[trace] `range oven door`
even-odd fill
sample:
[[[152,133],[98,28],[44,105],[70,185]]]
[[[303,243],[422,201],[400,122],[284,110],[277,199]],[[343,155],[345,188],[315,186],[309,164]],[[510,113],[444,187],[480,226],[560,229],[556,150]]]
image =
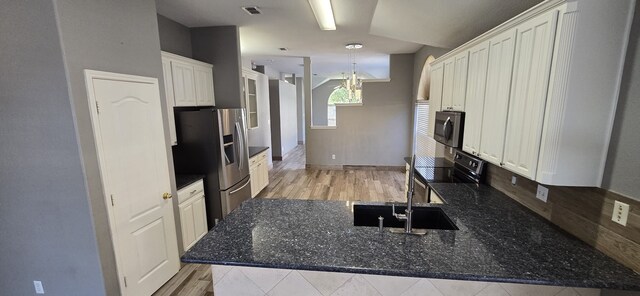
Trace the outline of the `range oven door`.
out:
[[[464,122],[464,112],[444,111],[440,111],[436,113],[434,132],[434,139],[439,142],[450,147],[459,148],[462,146],[462,137]]]

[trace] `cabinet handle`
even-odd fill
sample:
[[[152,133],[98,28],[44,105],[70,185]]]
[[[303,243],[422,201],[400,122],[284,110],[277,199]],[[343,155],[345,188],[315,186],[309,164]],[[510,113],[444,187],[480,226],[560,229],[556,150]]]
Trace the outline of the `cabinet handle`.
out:
[[[197,189],[195,189],[191,191],[190,194],[192,195],[197,192]]]

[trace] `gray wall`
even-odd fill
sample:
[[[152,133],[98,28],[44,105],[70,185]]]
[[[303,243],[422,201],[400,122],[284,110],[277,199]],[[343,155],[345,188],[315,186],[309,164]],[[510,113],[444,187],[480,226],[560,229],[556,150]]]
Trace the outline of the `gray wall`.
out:
[[[270,115],[269,86],[269,80],[267,76],[257,72],[256,86],[258,95],[257,97],[258,127],[248,130],[248,141],[250,146],[264,146],[272,148],[271,138]],[[269,149],[267,153],[269,167],[272,165],[272,149]]]
[[[297,124],[298,134],[297,139],[300,144],[300,142],[304,143],[305,139],[304,115],[304,93],[303,78],[299,77],[296,77],[296,81],[295,86],[296,84],[297,107]]]
[[[411,114],[414,54],[399,54],[390,56],[390,82],[364,82],[363,87],[363,106],[337,106],[337,127],[333,129],[307,129],[307,164],[314,165],[361,165],[404,166],[403,158],[409,154],[411,139]],[[331,160],[331,154],[335,154],[337,159]]]
[[[3,1],[0,17],[0,77],[0,166],[0,244],[0,293],[4,295],[34,295],[33,280],[41,280],[47,295],[104,295],[105,291],[85,181],[74,120],[74,111],[70,99],[54,6],[51,1],[33,0],[29,1]]]
[[[269,80],[269,94],[270,106],[271,128],[271,142],[273,147],[272,152],[274,157],[282,157],[297,145],[297,123],[296,90],[295,86],[282,80]]]
[[[640,36],[640,7],[637,4],[630,36],[620,93],[608,155],[603,182],[603,188],[640,200],[640,183],[638,179],[640,172],[640,158],[637,153],[640,149],[640,138],[637,127],[640,126],[640,84],[640,48],[639,44]]]
[[[312,91],[312,122],[314,126],[327,126],[328,122],[328,101],[329,97],[334,90],[336,86],[339,86],[343,81],[339,79],[335,79],[333,80],[329,80],[322,84],[316,87]]]
[[[2,27],[2,46],[11,47],[2,50],[0,56],[9,60],[2,69],[12,75],[2,75],[4,97],[2,112],[10,112],[2,119],[4,151],[14,152],[7,159],[3,158],[2,171],[12,173],[2,177],[1,196],[12,196],[12,202],[2,202],[2,225],[12,225],[3,234],[3,250],[12,248],[14,252],[1,252],[14,256],[1,261],[9,267],[1,270],[11,274],[1,276],[0,290],[15,295],[31,294],[33,290],[32,280],[42,280],[47,295],[117,295],[119,291],[113,251],[90,117],[83,70],[90,69],[160,78],[162,74],[156,10],[154,0],[132,1],[87,1],[59,0],[53,5],[48,1],[21,1],[19,7],[11,4],[3,6]],[[171,186],[175,195],[175,182],[171,176]],[[166,138],[168,139],[167,121],[164,121]],[[20,84],[29,76],[29,85]],[[160,80],[161,100],[164,88]],[[167,139],[165,144],[168,152],[170,147]],[[166,115],[165,104],[161,105]],[[12,65],[20,65],[15,70]]]
[[[213,64],[215,102],[216,107],[221,108],[239,108],[244,107],[244,102],[242,94],[242,86],[240,44],[238,27],[234,26],[221,26],[217,27],[191,28],[192,51],[194,59]]]
[[[155,2],[151,0],[135,1],[120,0],[104,1],[97,0],[87,1],[64,0],[57,3],[61,36],[78,131],[85,172],[103,270],[108,294],[117,293],[118,288],[112,244],[108,224],[106,208],[97,160],[96,151],[90,117],[83,69],[89,69],[159,78],[161,101],[164,101],[164,87],[162,81],[162,73],[159,40]],[[168,132],[168,123],[164,121],[167,153],[169,157],[169,169],[173,171]],[[172,192],[176,194],[174,176],[170,174]],[[166,118],[166,104],[162,103],[163,118]]]
[[[157,16],[160,44],[160,48],[164,51],[187,57],[192,57],[191,36],[190,29],[187,27],[164,16],[158,14]]]

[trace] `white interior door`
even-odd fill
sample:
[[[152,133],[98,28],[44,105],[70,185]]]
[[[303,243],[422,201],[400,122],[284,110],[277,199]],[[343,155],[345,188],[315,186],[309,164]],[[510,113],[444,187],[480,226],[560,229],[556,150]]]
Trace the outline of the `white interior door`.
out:
[[[170,195],[170,187],[168,161],[163,129],[159,88],[157,79],[93,71],[86,71],[86,76],[89,98],[93,106],[92,119],[96,140],[104,189],[110,208],[110,221],[116,253],[118,271],[123,295],[150,295],[179,271],[179,259],[175,223]]]

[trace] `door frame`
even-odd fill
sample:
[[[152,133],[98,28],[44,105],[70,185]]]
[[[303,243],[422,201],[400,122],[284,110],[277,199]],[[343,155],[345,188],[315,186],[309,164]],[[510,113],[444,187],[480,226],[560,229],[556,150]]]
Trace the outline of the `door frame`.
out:
[[[159,88],[158,78],[108,72],[86,69],[84,71],[85,81],[90,112],[91,124],[93,132],[101,184],[103,197],[108,216],[109,229],[116,262],[116,269],[118,278],[119,288],[121,295],[127,295],[125,288],[125,283],[121,253],[119,249],[118,235],[116,226],[114,208],[111,203],[107,189],[111,187],[106,176],[104,153],[102,145],[102,136],[98,114],[98,103],[94,91],[94,79],[101,79],[130,82],[149,84],[154,84]]]

